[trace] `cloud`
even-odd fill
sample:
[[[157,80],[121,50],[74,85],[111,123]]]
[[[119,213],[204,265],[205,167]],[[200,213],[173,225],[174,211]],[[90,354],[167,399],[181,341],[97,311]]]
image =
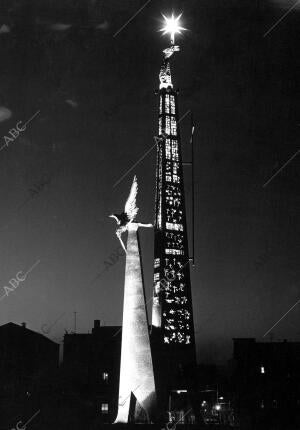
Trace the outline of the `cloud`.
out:
[[[99,24],[94,28],[104,30],[108,29],[109,25],[108,21],[105,20],[105,21]]]
[[[2,122],[8,119],[12,116],[12,112],[7,108],[3,106],[0,106],[0,122]]]
[[[64,31],[68,30],[71,26],[71,24],[60,23],[57,23],[50,25],[50,29],[54,30],[55,31]]]
[[[76,108],[78,107],[78,103],[77,102],[72,100],[73,99],[68,99],[64,101],[71,106],[71,107]]]
[[[293,9],[298,10],[300,11],[300,1],[297,2],[296,0],[271,0],[272,3],[282,9],[289,9],[295,6]]]
[[[8,25],[4,24],[0,27],[0,34],[10,33],[10,27]]]

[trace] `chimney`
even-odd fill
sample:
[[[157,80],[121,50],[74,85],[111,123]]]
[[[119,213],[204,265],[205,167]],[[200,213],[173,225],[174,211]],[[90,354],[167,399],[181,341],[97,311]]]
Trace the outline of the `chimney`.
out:
[[[96,333],[100,328],[100,325],[101,321],[99,320],[94,320],[94,328],[92,329],[92,333]]]
[[[26,329],[26,324],[27,323],[23,322],[21,324],[24,329]]]

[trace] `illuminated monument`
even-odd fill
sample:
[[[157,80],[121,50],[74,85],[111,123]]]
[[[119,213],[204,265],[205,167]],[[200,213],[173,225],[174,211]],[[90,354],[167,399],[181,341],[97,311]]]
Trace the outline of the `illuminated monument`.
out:
[[[165,18],[166,24],[162,31],[171,35],[171,45],[163,51],[164,57],[159,76],[159,136],[157,141],[156,194],[154,236],[154,288],[153,295],[151,344],[149,334],[149,327],[145,299],[138,233],[138,226],[150,227],[151,225],[134,222],[138,210],[136,206],[137,182],[134,178],[130,194],[123,213],[111,215],[118,223],[116,234],[126,252],[126,260],[121,357],[118,412],[115,423],[123,423],[160,422],[167,417],[158,413],[158,403],[160,411],[169,412],[169,422],[175,417],[176,423],[192,422],[195,417],[193,397],[196,365],[196,358],[188,247],[182,162],[177,101],[177,93],[173,88],[170,65],[170,59],[179,48],[175,43],[175,34],[185,29],[179,26],[179,17]],[[126,249],[120,235],[128,230],[127,247]],[[182,394],[180,401],[175,401],[172,407],[172,393]]]
[[[188,392],[190,388],[195,369],[196,359],[191,287],[184,192],[184,188],[177,97],[177,93],[173,88],[170,64],[170,60],[175,51],[179,51],[179,46],[175,45],[175,33],[185,30],[178,25],[180,16],[175,19],[173,15],[169,19],[164,17],[166,24],[162,31],[171,35],[171,45],[163,51],[164,57],[159,76],[159,136],[157,147],[156,190],[154,237],[154,283],[152,317],[153,333],[156,339],[154,351],[156,356],[155,362],[160,363],[155,369],[161,369],[157,377],[160,389],[160,397],[166,406],[169,401],[169,396],[172,391]],[[155,353],[158,348],[160,353]]]
[[[116,233],[121,242],[121,234],[127,230],[128,234],[126,253],[126,263],[124,295],[120,376],[119,389],[118,413],[115,423],[126,423],[130,422],[137,423],[145,422],[149,423],[155,421],[156,405],[156,395],[151,351],[150,347],[149,328],[145,299],[138,233],[138,227],[152,227],[152,224],[143,224],[134,222],[138,209],[136,205],[136,199],[138,187],[135,176],[123,214],[110,215],[119,223]]]

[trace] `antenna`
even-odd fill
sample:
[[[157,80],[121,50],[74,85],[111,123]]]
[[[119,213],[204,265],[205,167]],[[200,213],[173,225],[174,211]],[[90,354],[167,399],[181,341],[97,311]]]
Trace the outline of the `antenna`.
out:
[[[191,137],[190,141],[191,145],[191,149],[192,165],[191,163],[192,171],[192,264],[194,267],[195,263],[195,259],[194,261],[195,253],[195,196],[194,185],[195,181],[194,170],[194,138],[193,140],[195,125],[194,127],[193,114],[191,111]]]
[[[190,110],[191,124],[191,135],[190,139],[191,149],[191,161],[181,163],[185,166],[191,166],[192,170],[192,257],[188,258],[190,259],[188,260],[192,262],[193,267],[195,266],[195,262],[194,258],[195,254],[195,190],[194,183],[195,185],[194,163],[194,141],[193,137],[195,128],[193,117],[193,114]]]
[[[76,322],[77,324],[76,317],[77,313],[78,312],[74,311],[74,333],[76,333]]]

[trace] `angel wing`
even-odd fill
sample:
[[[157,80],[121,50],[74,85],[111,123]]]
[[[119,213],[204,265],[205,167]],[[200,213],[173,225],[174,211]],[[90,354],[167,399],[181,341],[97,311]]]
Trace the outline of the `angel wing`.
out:
[[[139,208],[137,208],[136,204],[136,200],[138,188],[137,179],[135,175],[133,181],[131,188],[128,199],[127,199],[124,210],[130,221],[134,220],[138,212]]]

